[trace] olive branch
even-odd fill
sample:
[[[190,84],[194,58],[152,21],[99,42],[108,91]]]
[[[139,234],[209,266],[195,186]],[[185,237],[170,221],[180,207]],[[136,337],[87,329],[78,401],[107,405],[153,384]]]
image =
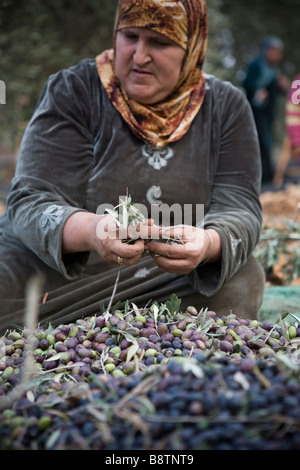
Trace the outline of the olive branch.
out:
[[[120,203],[112,209],[106,207],[105,211],[112,216],[115,220],[118,228],[122,226],[127,229],[130,225],[136,228],[140,225],[144,224],[148,224],[148,220],[145,216],[140,209],[140,205],[136,203],[133,203],[132,199],[127,190],[127,194],[124,200],[121,199]],[[120,266],[119,270],[118,270],[111,297],[107,308],[103,314],[107,319],[111,314],[110,312],[117,288],[119,281],[122,266]],[[184,244],[184,240],[176,231],[176,226],[174,227],[165,227],[165,228],[174,230],[174,237],[162,235],[161,239],[166,241],[166,243],[175,243]],[[122,242],[124,243],[131,244],[135,243],[136,239],[134,238],[127,239],[123,239]],[[146,240],[151,242],[151,239]]]

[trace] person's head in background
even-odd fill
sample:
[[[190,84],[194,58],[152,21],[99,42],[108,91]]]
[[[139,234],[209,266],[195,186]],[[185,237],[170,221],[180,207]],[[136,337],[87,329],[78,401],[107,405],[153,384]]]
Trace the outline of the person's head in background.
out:
[[[284,51],[284,44],[282,40],[276,36],[268,36],[263,40],[262,45],[262,53],[270,65],[276,65],[282,60]]]

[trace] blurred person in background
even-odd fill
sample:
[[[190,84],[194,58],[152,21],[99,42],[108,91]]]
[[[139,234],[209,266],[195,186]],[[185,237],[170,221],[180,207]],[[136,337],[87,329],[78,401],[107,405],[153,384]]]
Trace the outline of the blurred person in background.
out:
[[[275,36],[269,36],[264,39],[259,54],[249,65],[243,82],[243,86],[245,90],[253,112],[259,138],[262,167],[262,184],[271,184],[274,177],[274,168],[273,157],[274,125],[277,107],[277,99],[279,94],[287,91],[289,84],[289,80],[280,73],[278,66],[283,57],[284,49],[284,45],[281,39]]]
[[[287,99],[285,116],[286,120],[286,133],[281,151],[278,160],[276,171],[273,182],[274,186],[281,187],[284,182],[287,168],[292,158],[293,162],[297,165],[300,165],[300,75],[298,75],[293,82],[290,88]]]

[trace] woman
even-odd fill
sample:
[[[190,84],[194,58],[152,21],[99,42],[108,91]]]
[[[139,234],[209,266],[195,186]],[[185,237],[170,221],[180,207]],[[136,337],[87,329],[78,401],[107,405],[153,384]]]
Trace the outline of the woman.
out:
[[[50,320],[53,324],[72,321],[81,316],[100,313],[99,301],[109,304],[121,264],[121,271],[114,302],[128,300],[143,307],[151,301],[165,302],[174,292],[182,301],[182,308],[191,304],[198,308],[215,308],[219,313],[232,311],[241,316],[255,316],[262,300],[264,281],[263,269],[251,256],[259,237],[261,225],[259,152],[253,119],[244,95],[230,84],[204,74],[202,68],[207,44],[207,12],[204,0],[191,0],[172,2],[157,0],[120,0],[117,10],[113,49],[104,52],[94,60],[84,60],[77,65],[50,77],[24,136],[5,215],[1,218],[1,269],[2,329],[14,322],[21,323],[24,305],[24,285],[34,271],[45,275],[44,299],[40,309],[40,321]],[[182,243],[171,244],[149,239],[175,235],[152,225],[141,227],[140,237],[132,244],[121,242],[125,235],[116,238],[115,219],[109,214],[96,213],[98,207],[116,206],[127,190],[135,202],[147,207],[150,215],[152,205],[193,207],[193,222],[175,230]],[[203,204],[205,216],[204,227],[196,217],[195,206]]]

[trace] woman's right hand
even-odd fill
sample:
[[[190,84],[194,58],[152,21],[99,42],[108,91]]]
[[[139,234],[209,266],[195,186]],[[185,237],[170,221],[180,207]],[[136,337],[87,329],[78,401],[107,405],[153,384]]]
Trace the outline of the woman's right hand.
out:
[[[136,237],[130,227],[126,228],[118,227],[116,221],[113,216],[109,215],[100,216],[96,228],[96,237],[94,241],[94,250],[98,252],[108,263],[116,263],[130,266],[136,263],[142,256],[145,250],[145,246],[144,239]],[[130,244],[126,241],[131,239]]]
[[[102,215],[98,215],[86,212],[76,212],[66,221],[63,232],[63,240],[62,247],[63,253],[71,253],[89,251],[96,251],[104,259],[109,263],[117,264],[132,265],[140,259],[145,250],[145,241],[156,236],[156,232],[159,233],[159,227],[154,226],[153,221],[149,220],[147,224],[136,227],[129,227],[125,229],[118,226],[114,217],[108,214]],[[134,242],[128,243],[123,241],[133,238]]]

